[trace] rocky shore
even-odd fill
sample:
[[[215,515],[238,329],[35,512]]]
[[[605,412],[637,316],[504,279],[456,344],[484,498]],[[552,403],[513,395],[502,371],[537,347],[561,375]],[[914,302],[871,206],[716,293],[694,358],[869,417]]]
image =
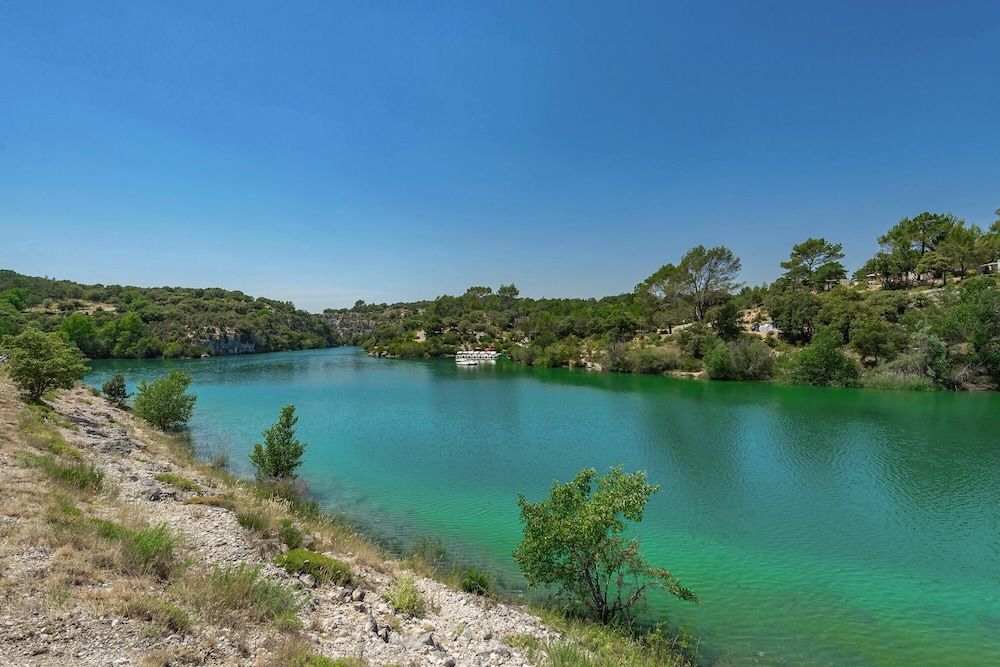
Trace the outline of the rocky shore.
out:
[[[289,548],[267,530],[249,530],[238,517],[240,510],[260,514],[289,512],[279,501],[256,499],[248,486],[178,453],[168,439],[81,386],[46,399],[47,407],[24,405],[7,379],[0,376],[0,572],[0,665],[445,665],[528,665],[533,660],[510,644],[545,646],[559,635],[526,610],[452,589],[437,581],[406,572],[399,563],[384,559],[373,547],[354,554],[343,546],[352,542],[301,519],[292,524],[306,546],[350,565],[351,584],[319,583],[311,574],[292,574],[274,564],[275,557]],[[292,590],[299,601],[296,623],[235,622],[214,619],[189,600],[197,600],[199,575],[243,564],[260,569],[260,576]],[[179,539],[174,557],[180,575],[167,579],[121,570],[106,539],[99,553],[52,518],[68,508],[108,525],[163,526]],[[37,461],[71,459],[74,466],[91,466],[103,480],[99,491],[76,489],[44,470]],[[412,576],[425,604],[423,613],[413,616],[395,610],[384,594],[401,576]],[[190,623],[159,622],[134,612],[136,595],[178,610]],[[192,482],[178,486],[161,480],[179,478]]]

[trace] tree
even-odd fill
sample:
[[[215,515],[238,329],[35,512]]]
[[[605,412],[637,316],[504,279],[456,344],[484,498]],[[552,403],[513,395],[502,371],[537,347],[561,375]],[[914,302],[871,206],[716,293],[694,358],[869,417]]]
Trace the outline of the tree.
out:
[[[941,214],[924,212],[914,217],[902,219],[878,239],[881,244],[892,247],[908,247],[918,251],[920,256],[936,248],[937,244],[947,236],[950,230],[956,223],[955,217],[951,214]]]
[[[883,320],[876,318],[865,318],[850,330],[850,346],[863,358],[872,358],[876,363],[891,352],[892,344],[889,327]]]
[[[784,278],[791,283],[816,287],[823,287],[826,280],[839,280],[846,275],[843,265],[838,260],[845,258],[842,249],[842,244],[829,242],[824,238],[809,238],[804,242],[794,245],[788,261],[781,262],[782,268],[787,269]]]
[[[88,357],[94,358],[99,352],[98,334],[92,318],[82,313],[73,313],[59,324],[58,329],[69,341],[73,343]]]
[[[300,465],[306,444],[299,441],[295,436],[295,427],[299,418],[295,415],[295,406],[290,404],[282,407],[278,420],[262,432],[264,443],[255,443],[250,454],[250,459],[255,469],[256,477],[261,480],[273,480],[278,481],[287,480],[295,476],[295,471]]]
[[[813,337],[814,320],[820,309],[820,300],[811,292],[801,289],[792,289],[772,295],[766,303],[767,310],[775,325],[779,329],[781,337],[792,343],[807,342]]]
[[[857,363],[840,349],[842,342],[841,334],[833,328],[825,327],[818,330],[813,337],[812,344],[807,348],[798,352],[792,360],[791,379],[798,384],[819,385],[851,386],[856,385],[860,375]]]
[[[176,430],[184,427],[191,416],[196,399],[195,395],[188,394],[187,390],[193,381],[189,374],[179,371],[171,371],[166,377],[160,378],[150,383],[143,381],[139,383],[133,407],[135,414],[155,426],[164,430]]]
[[[31,400],[38,401],[46,390],[56,388],[71,388],[75,382],[81,379],[88,369],[79,350],[55,333],[44,333],[32,327],[7,340],[2,351],[8,356],[7,367],[9,377],[20,390]]]
[[[669,263],[660,268],[635,288],[635,292],[641,299],[651,298],[655,304],[651,309],[652,324],[658,328],[662,325],[671,334],[673,327],[688,320],[692,314],[691,306],[682,295],[682,283],[684,275],[680,268]]]
[[[620,464],[600,478],[593,468],[583,470],[568,484],[553,483],[548,499],[532,504],[522,494],[518,499],[525,536],[514,552],[514,558],[530,586],[556,585],[562,593],[595,614],[600,621],[606,623],[628,616],[631,608],[651,586],[657,586],[684,600],[697,601],[697,596],[666,570],[647,563],[641,555],[637,537],[626,537],[627,522],[639,523],[649,498],[660,489],[647,484],[644,471],[626,474]]]
[[[983,254],[983,247],[980,240],[983,235],[982,229],[975,225],[966,226],[964,221],[958,221],[949,230],[946,237],[937,244],[937,252],[960,277],[964,278],[968,268],[977,267]]]
[[[740,334],[742,330],[740,323],[739,311],[734,301],[730,299],[718,306],[714,307],[710,310],[709,315],[713,329],[720,338],[725,341],[730,341],[736,339]]]
[[[688,251],[679,263],[679,294],[693,306],[695,318],[699,321],[705,321],[708,308],[728,298],[739,285],[735,278],[741,269],[741,261],[731,250],[723,246],[719,246],[708,249],[700,245]]]
[[[125,378],[123,374],[120,373],[115,375],[102,384],[102,391],[108,401],[120,408],[125,408],[127,399],[131,395],[127,393]]]
[[[921,275],[928,273],[945,281],[946,275],[952,269],[954,265],[952,261],[941,253],[936,250],[925,253],[920,259],[916,266],[916,274]]]

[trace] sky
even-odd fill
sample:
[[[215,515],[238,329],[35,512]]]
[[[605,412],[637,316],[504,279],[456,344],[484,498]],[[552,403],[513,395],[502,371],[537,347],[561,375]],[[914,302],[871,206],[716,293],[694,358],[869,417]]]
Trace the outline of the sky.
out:
[[[2,0],[0,4],[0,267],[88,283],[222,287],[285,300],[312,311],[355,303],[405,301],[514,282],[526,296],[599,296],[622,293],[696,244],[730,246],[743,260],[742,280],[752,285],[775,279],[793,243],[815,235],[843,244],[850,270],[876,252],[878,235],[902,217],[926,210],[948,212],[986,227],[1000,204],[1000,2],[441,2],[60,2]]]

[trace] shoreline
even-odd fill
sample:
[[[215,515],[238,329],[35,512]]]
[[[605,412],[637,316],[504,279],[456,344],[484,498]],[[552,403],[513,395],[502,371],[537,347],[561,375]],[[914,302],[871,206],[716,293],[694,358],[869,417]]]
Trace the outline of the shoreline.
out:
[[[300,663],[306,665],[522,665],[543,664],[550,648],[569,647],[583,655],[594,654],[586,639],[610,630],[563,619],[542,609],[546,620],[522,606],[462,592],[419,572],[418,564],[393,560],[352,526],[276,498],[263,496],[259,487],[196,459],[180,438],[156,430],[103,400],[87,385],[59,392],[41,405],[24,405],[7,379],[0,374],[3,445],[0,449],[0,480],[11,492],[0,509],[0,529],[3,535],[0,577],[5,602],[0,609],[0,658],[14,664],[111,664],[164,665],[180,659],[196,659],[196,664],[288,664],[289,660],[329,658],[331,662]],[[286,621],[215,618],[206,610],[210,604],[193,591],[219,568],[259,567],[261,579],[288,590],[302,604]],[[161,525],[179,541],[167,579],[121,569],[115,544],[52,519],[61,512],[138,531]],[[276,567],[275,558],[290,550],[279,535],[288,525],[300,532],[306,547],[346,564],[352,576],[349,584],[326,583]],[[423,614],[400,613],[387,599],[401,580],[411,578],[426,605]],[[51,477],[51,466],[86,467],[104,481],[95,489],[79,489]],[[139,603],[173,609],[186,620],[181,631],[151,614],[134,612]],[[613,632],[623,655],[643,656],[641,642]],[[678,652],[670,663],[689,664]],[[663,652],[655,651],[652,663],[662,662]]]

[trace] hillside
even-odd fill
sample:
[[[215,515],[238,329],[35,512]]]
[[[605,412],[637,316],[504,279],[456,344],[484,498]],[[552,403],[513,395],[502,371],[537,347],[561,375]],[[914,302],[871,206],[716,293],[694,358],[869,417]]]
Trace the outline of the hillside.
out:
[[[8,270],[0,270],[0,335],[14,333],[26,326],[63,331],[90,358],[196,357],[206,354],[219,355],[305,349],[337,345],[338,339],[322,317],[295,308],[293,304],[216,288],[140,287],[113,285],[85,285],[69,281],[27,276]]]

